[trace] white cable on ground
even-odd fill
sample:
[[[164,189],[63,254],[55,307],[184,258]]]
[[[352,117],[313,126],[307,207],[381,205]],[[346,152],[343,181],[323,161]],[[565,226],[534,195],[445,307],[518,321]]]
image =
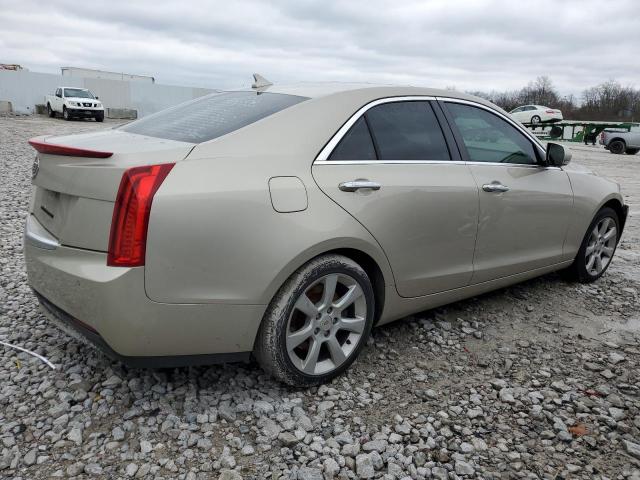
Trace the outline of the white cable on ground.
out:
[[[36,353],[21,347],[14,345],[1,341],[0,340],[0,345],[3,345],[26,353],[39,359],[49,366],[50,368],[55,370],[56,366],[49,361],[49,360],[42,356]]]

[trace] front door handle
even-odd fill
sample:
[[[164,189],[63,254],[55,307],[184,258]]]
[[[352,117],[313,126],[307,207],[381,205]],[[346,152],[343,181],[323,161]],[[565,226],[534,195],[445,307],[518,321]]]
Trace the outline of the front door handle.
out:
[[[339,190],[346,192],[354,192],[360,189],[364,189],[379,190],[382,184],[364,179],[357,179],[355,180],[343,182],[339,184]]]
[[[483,185],[482,188],[485,192],[496,193],[505,192],[509,191],[509,187],[506,186],[496,181],[492,182],[493,183]]]

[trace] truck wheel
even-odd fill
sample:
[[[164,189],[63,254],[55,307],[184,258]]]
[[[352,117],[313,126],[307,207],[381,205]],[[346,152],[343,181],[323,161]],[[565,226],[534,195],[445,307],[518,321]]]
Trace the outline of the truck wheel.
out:
[[[537,115],[534,115],[531,119],[531,123],[534,124],[539,124],[541,121],[541,117]]]
[[[95,118],[96,122],[103,122],[104,120],[104,113],[98,113],[100,114],[96,114]]]
[[[55,111],[53,111],[49,103],[48,102],[46,109],[47,107],[47,113],[50,118],[54,118],[55,116]]]
[[[626,148],[625,142],[622,140],[615,140],[609,143],[609,150],[611,153],[619,155],[624,153]]]
[[[625,153],[629,155],[634,155],[640,151],[640,149],[636,148],[630,148],[626,149]]]
[[[63,106],[63,118],[68,121],[71,120],[71,117],[69,113],[68,112],[67,108]]]

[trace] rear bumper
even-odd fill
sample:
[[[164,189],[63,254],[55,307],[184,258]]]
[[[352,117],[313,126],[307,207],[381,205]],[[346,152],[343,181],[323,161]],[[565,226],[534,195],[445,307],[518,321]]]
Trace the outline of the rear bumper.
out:
[[[37,293],[48,316],[73,328],[112,357],[133,365],[147,365],[162,366],[217,362],[215,355],[223,361],[233,359],[246,359],[253,348],[253,343],[266,306],[262,305],[210,304],[168,304],[151,301],[146,295],[144,287],[144,267],[134,268],[107,267],[105,253],[55,245],[46,233],[36,232],[41,238],[34,240],[34,225],[40,225],[33,219],[25,234],[24,252],[29,284]],[[51,244],[36,246],[37,240],[42,242],[44,237]],[[175,357],[162,359],[156,357]]]

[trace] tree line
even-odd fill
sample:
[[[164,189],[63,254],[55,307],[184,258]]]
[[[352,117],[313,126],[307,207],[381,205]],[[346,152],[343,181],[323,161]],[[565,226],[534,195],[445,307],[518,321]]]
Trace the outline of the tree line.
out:
[[[551,80],[543,75],[519,90],[502,92],[494,91],[490,92],[474,91],[469,93],[486,99],[509,111],[521,105],[534,104],[562,110],[565,120],[621,121],[634,122],[640,121],[640,90],[630,86],[623,86],[615,80],[610,80],[599,85],[588,88],[577,98],[573,95],[561,96],[555,88]]]

